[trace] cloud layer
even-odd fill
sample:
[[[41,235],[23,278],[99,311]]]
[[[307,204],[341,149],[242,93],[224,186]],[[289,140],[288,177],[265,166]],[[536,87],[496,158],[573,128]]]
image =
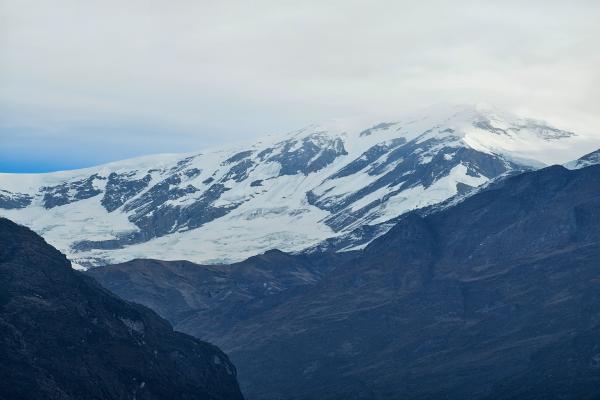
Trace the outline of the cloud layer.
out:
[[[600,112],[600,2],[590,1],[338,1],[132,1],[57,1],[3,0],[0,4],[0,160],[0,170],[40,170],[68,168],[154,152],[188,151],[249,138],[267,133],[291,130],[324,119],[366,116],[382,118],[438,102],[486,102],[522,114],[546,119],[560,126],[589,135],[599,134]]]

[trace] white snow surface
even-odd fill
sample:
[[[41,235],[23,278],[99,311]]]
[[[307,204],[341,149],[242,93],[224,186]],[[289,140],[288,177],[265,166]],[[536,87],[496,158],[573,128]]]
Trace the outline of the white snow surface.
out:
[[[468,148],[533,168],[564,161],[549,158],[543,149],[563,149],[565,159],[574,158],[569,152],[577,142],[578,135],[555,129],[542,122],[518,118],[498,111],[469,106],[430,109],[408,114],[373,129],[341,129],[314,125],[287,135],[266,137],[254,144],[198,153],[156,155],[132,159],[79,170],[40,174],[0,174],[0,199],[28,195],[32,202],[24,208],[0,209],[0,215],[31,228],[68,256],[77,268],[127,261],[134,258],[185,259],[199,263],[216,263],[237,261],[273,248],[295,252],[311,247],[327,239],[346,234],[363,224],[380,224],[410,210],[444,201],[457,194],[457,182],[478,187],[494,177],[469,174],[466,164],[458,163],[429,185],[383,186],[351,202],[344,210],[350,213],[369,208],[361,218],[339,230],[335,230],[325,222],[332,212],[310,204],[306,195],[311,191],[332,206],[370,185],[405,161],[399,158],[377,174],[371,174],[366,167],[347,176],[331,177],[375,145],[390,145],[399,139],[419,144],[433,138],[438,140],[437,145],[418,149],[419,163],[425,165],[443,148]],[[210,206],[230,209],[227,213],[193,228],[177,221],[169,232],[132,244],[125,244],[115,249],[76,250],[72,245],[82,240],[95,241],[115,239],[141,230],[134,222],[136,214],[151,216],[167,207],[185,209],[199,202],[216,182],[227,189]],[[282,174],[282,163],[268,158],[288,154],[303,154],[305,141],[321,149],[306,164],[316,162],[326,151],[335,151],[341,142],[344,150],[330,163],[306,173]],[[116,209],[109,212],[102,202],[110,173],[119,174],[132,181],[149,177],[149,183]],[[69,203],[49,208],[45,206],[46,188],[87,179],[96,174],[91,186],[99,193],[83,200],[77,198],[80,189],[69,187],[64,197]],[[168,189],[191,189],[189,193],[174,195],[148,209],[134,204],[158,184],[175,175],[180,178],[180,183],[169,183]],[[248,158],[253,164],[246,176],[235,180],[227,177],[235,163],[225,161],[242,151],[252,151]],[[387,161],[388,151],[368,166]],[[444,160],[451,161],[455,155],[444,154]],[[266,158],[259,155],[267,149],[272,149]]]
[[[577,160],[571,161],[565,164],[565,167],[569,169],[578,169],[594,165],[600,164],[600,149],[585,155]]]

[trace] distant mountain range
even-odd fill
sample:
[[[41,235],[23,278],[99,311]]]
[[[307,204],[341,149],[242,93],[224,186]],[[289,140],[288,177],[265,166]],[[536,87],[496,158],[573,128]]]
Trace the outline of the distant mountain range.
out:
[[[226,355],[214,346],[173,330],[167,322],[145,307],[124,301],[105,290],[92,279],[72,269],[66,257],[30,230],[0,217],[0,398],[9,400],[54,399],[68,400],[93,399],[115,400],[121,399],[155,400],[162,399],[188,399],[243,400],[237,382],[235,368]]]
[[[238,368],[243,392],[251,400],[297,399],[302,400],[333,399],[360,400],[406,399],[493,400],[597,399],[600,395],[600,164],[571,170],[558,165],[497,180],[468,196],[403,214],[391,229],[362,250],[337,253],[288,254],[273,250],[234,265],[198,265],[188,262],[140,260],[86,271],[123,298],[151,306],[174,324],[175,328],[216,343],[228,353]]]
[[[468,106],[429,109],[404,116],[398,120],[354,130],[343,130],[312,126],[278,138],[271,137],[248,146],[197,154],[153,156],[123,161],[81,170],[44,174],[0,174],[0,214],[33,229],[66,254],[78,268],[126,261],[135,258],[183,259],[203,263],[233,262],[275,248],[289,252],[311,249],[345,251],[360,249],[391,228],[399,216],[408,211],[444,201],[457,194],[463,194],[498,177],[537,168],[552,162],[545,150],[567,149],[579,139],[574,133],[552,127],[542,122],[514,117],[498,111]]]

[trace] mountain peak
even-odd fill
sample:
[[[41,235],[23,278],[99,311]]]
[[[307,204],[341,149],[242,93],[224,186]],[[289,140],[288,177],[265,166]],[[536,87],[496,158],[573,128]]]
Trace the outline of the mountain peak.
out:
[[[331,123],[309,126],[282,136],[271,136],[249,145],[191,154],[150,156],[79,170],[56,173],[22,175],[0,174],[0,213],[43,233],[50,243],[69,255],[76,265],[91,266],[136,258],[185,259],[201,263],[234,262],[276,247],[292,253],[335,241],[337,249],[351,249],[363,246],[389,229],[390,221],[408,211],[442,202],[457,194],[464,194],[498,176],[555,162],[548,154],[568,147],[575,137],[571,132],[560,130],[543,123],[516,117],[492,107],[479,105],[442,105],[408,113],[400,113],[399,118],[358,125]]]
[[[565,166],[570,169],[578,169],[593,165],[600,164],[600,148],[583,156],[576,160],[566,163]]]

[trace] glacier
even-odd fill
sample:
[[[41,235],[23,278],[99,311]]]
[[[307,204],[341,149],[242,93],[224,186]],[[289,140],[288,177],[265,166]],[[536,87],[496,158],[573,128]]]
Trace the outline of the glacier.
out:
[[[82,269],[139,258],[155,258],[165,260],[188,260],[198,263],[231,263],[274,248],[289,252],[319,249],[342,251],[362,248],[391,227],[394,219],[407,211],[440,203],[458,194],[463,195],[499,176],[542,167],[556,162],[546,150],[564,148],[565,160],[579,137],[574,133],[553,127],[544,122],[514,116],[496,109],[473,106],[449,106],[406,113],[396,120],[350,129],[341,129],[324,124],[311,126],[283,135],[269,136],[250,144],[192,153],[155,155],[121,161],[85,169],[39,174],[0,174],[0,215],[31,228],[67,255],[76,267]]]

